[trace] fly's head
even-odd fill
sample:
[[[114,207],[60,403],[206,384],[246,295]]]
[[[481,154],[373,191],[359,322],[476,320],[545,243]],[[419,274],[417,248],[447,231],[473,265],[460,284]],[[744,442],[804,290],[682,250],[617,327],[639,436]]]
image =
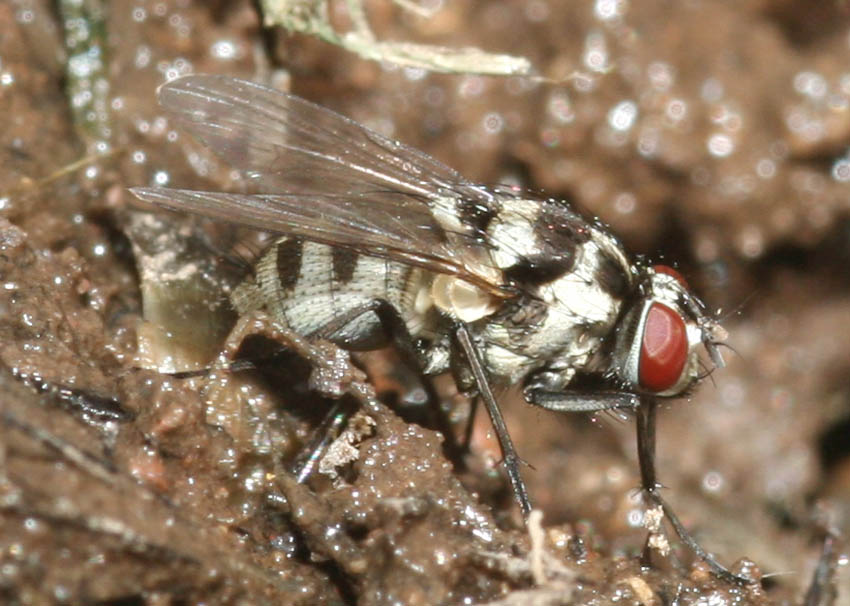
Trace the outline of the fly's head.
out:
[[[725,339],[726,333],[716,321],[705,314],[701,303],[690,291],[682,276],[670,266],[656,265],[644,269],[634,302],[626,310],[618,330],[614,347],[614,360],[618,379],[640,392],[663,396],[676,396],[682,394],[702,376],[699,354],[701,349],[705,348],[715,368],[725,365],[716,345]]]

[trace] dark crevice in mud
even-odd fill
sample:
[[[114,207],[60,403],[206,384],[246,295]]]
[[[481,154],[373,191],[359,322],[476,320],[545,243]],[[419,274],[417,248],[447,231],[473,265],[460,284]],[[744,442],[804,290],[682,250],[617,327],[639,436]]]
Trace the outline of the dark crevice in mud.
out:
[[[337,590],[343,602],[347,606],[356,606],[359,602],[358,597],[360,593],[357,586],[335,562],[328,560],[326,562],[315,564],[316,568],[325,574],[331,583]]]
[[[309,387],[309,381],[312,368],[308,361],[274,341],[261,336],[250,336],[242,343],[234,360],[237,364],[242,360],[255,368],[246,370],[238,370],[233,372],[253,373],[279,400],[280,405],[285,407],[288,414],[316,423],[320,422],[330,408],[331,402],[316,395]]]
[[[791,45],[804,49],[818,44],[827,38],[838,35],[845,31],[850,12],[846,4],[839,2],[820,2],[808,3],[780,2],[766,5],[765,14],[775,22]]]
[[[846,292],[850,291],[850,248],[850,214],[846,214],[836,218],[833,226],[817,249],[818,265],[822,267],[829,276],[830,282]]]
[[[813,246],[806,247],[789,242],[778,243],[770,248],[753,264],[752,275],[762,277],[758,282],[762,288],[772,281],[787,281],[787,272],[798,274],[801,278],[815,282],[825,290],[830,290],[837,295],[850,291],[850,273],[846,270],[850,262],[850,218],[845,217],[837,220],[831,230],[818,242]]]
[[[149,602],[141,595],[132,595],[121,598],[114,598],[104,601],[91,602],[92,606],[146,606]],[[181,602],[176,601],[171,603],[176,606]]]
[[[825,473],[829,473],[850,459],[850,401],[847,401],[848,411],[846,415],[835,422],[821,433],[818,442],[818,451],[820,463]]]

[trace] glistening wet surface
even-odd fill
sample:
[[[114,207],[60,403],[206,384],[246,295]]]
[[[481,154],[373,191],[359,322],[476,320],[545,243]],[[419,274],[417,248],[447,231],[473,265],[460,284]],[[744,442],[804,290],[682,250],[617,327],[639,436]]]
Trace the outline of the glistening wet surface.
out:
[[[801,602],[817,560],[823,523],[845,529],[848,512],[850,263],[850,70],[846,8],[840,3],[766,2],[446,2],[432,18],[413,18],[380,1],[370,5],[369,20],[381,38],[480,48],[528,57],[546,80],[443,75],[370,63],[306,36],[262,32],[253,3],[111,2],[102,16],[59,16],[52,3],[22,0],[0,4],[0,432],[0,595],[6,603],[601,604],[780,604]],[[539,533],[525,530],[501,477],[487,419],[478,414],[469,455],[450,463],[432,415],[404,401],[411,380],[392,355],[370,356],[367,366],[381,400],[367,407],[333,475],[320,473],[298,485],[288,471],[332,405],[308,389],[309,365],[259,339],[244,344],[243,356],[274,361],[252,370],[176,379],[151,368],[193,369],[208,363],[232,319],[222,305],[233,268],[215,247],[236,241],[228,229],[140,207],[126,188],[155,184],[222,191],[233,185],[229,171],[169,122],[155,103],[155,88],[166,79],[189,71],[227,74],[280,85],[426,151],[475,181],[516,183],[573,200],[611,224],[632,250],[675,266],[723,319],[729,334],[728,366],[707,377],[689,398],[669,402],[660,413],[658,472],[667,498],[703,545],[733,569],[763,576],[761,586],[740,589],[720,582],[684,550],[640,564],[644,542],[633,418],[561,416],[527,406],[513,393],[500,394],[533,502],[545,513]],[[438,384],[458,435],[462,435],[467,405],[444,379]],[[838,604],[850,597],[847,566],[837,567]],[[263,246],[240,233],[240,259]],[[113,154],[56,175],[83,156],[105,152]],[[77,54],[63,40],[63,22],[78,37]],[[363,379],[340,360],[341,381]],[[833,558],[846,563],[846,548],[839,540]],[[332,14],[345,23],[344,6]]]

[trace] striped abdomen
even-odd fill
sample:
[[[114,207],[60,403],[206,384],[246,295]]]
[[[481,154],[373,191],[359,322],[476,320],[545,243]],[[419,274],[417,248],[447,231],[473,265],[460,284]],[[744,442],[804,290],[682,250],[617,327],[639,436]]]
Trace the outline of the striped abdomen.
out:
[[[377,299],[387,301],[398,311],[411,328],[421,324],[414,311],[414,302],[425,272],[402,264],[358,254],[345,249],[284,237],[275,241],[256,263],[254,276],[247,279],[234,290],[230,298],[240,315],[262,309],[300,335],[311,336],[339,318],[357,316],[357,311]],[[375,313],[369,313],[355,318],[344,328],[329,336],[341,346],[352,349],[372,349],[385,344],[386,336]]]

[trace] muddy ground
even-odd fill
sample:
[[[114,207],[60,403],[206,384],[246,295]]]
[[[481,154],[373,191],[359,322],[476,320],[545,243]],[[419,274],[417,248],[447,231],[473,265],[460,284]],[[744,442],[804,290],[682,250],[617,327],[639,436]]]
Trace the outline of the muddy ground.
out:
[[[850,14],[844,2],[487,1],[447,3],[431,18],[412,17],[384,1],[369,3],[369,17],[378,37],[510,53],[529,58],[542,79],[437,75],[368,62],[312,38],[263,29],[251,2],[113,1],[99,18],[96,3],[82,3],[92,21],[75,21],[67,3],[12,0],[0,3],[0,533],[0,600],[6,604],[695,604],[802,604],[824,544],[824,532],[846,530],[850,507]],[[260,361],[254,370],[177,378],[155,371],[208,365],[231,321],[222,302],[231,267],[205,244],[233,240],[232,230],[146,209],[126,191],[129,186],[160,184],[199,189],[227,189],[228,172],[170,124],[156,105],[154,91],[164,79],[189,71],[227,74],[276,83],[427,151],[475,181],[514,183],[570,199],[601,217],[640,255],[675,264],[729,331],[728,367],[717,371],[686,398],[664,403],[658,430],[660,479],[681,520],[722,563],[762,580],[744,589],[716,579],[675,542],[673,554],[641,560],[643,540],[633,419],[556,415],[524,405],[512,391],[500,395],[534,504],[544,513],[541,525],[525,531],[502,476],[487,420],[478,414],[469,454],[448,460],[439,424],[411,396],[410,379],[388,353],[359,361],[372,380],[319,346],[279,356],[259,338],[246,342],[239,357]],[[288,471],[312,438],[336,393],[366,412],[353,421],[352,461],[299,485]],[[826,578],[806,604],[850,604],[847,548],[839,535],[825,564]],[[454,432],[461,436],[468,408],[446,379],[438,382]],[[90,53],[102,41],[96,63],[70,61],[81,48]],[[111,154],[58,173],[89,154]],[[333,16],[344,27],[344,5]]]

